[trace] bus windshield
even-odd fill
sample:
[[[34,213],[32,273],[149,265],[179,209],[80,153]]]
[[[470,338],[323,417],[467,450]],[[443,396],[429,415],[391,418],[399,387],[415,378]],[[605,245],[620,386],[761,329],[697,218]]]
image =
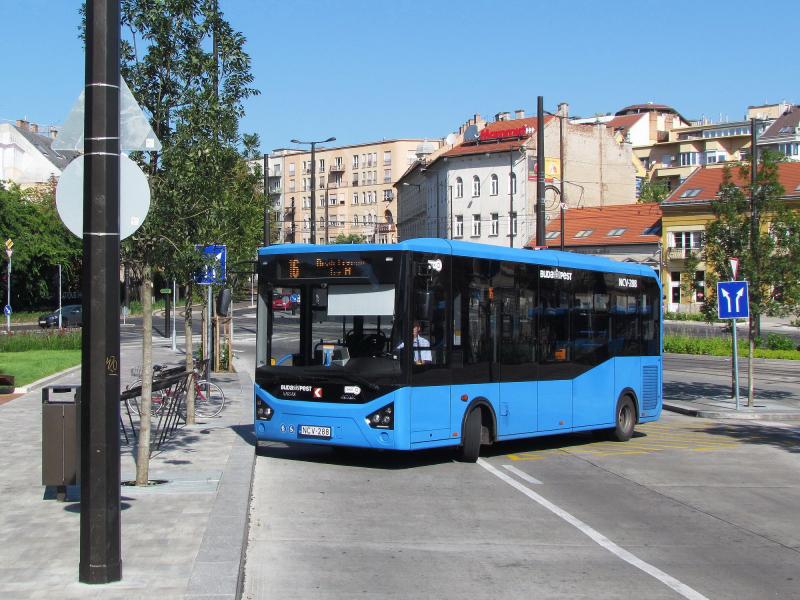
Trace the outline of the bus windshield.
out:
[[[400,279],[401,269],[401,253],[348,253],[266,257],[259,268],[260,295],[270,299],[278,295],[295,299],[288,311],[281,302],[263,302],[267,319],[260,318],[258,336],[266,338],[265,355],[257,370],[257,378],[277,383],[296,382],[305,386],[324,381],[364,387],[402,384],[407,380],[402,361],[404,297]]]

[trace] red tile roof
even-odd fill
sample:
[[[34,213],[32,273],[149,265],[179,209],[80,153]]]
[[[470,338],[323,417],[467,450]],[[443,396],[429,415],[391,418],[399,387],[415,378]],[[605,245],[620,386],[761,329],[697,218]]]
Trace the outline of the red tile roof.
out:
[[[646,117],[644,113],[637,114],[618,116],[605,123],[606,128],[614,129],[621,128],[627,130],[640,120]]]
[[[483,131],[495,132],[525,127],[531,127],[534,133],[532,135],[510,140],[499,140],[493,139],[477,142],[462,143],[439,156],[451,157],[489,153],[506,152],[518,148],[536,134],[536,129],[538,125],[538,119],[534,117],[520,119],[511,119],[503,121],[497,121],[487,124]],[[545,125],[556,117],[545,116]]]
[[[660,226],[662,211],[658,204],[646,203],[638,203],[600,207],[569,209],[565,211],[564,236],[564,247],[583,246],[616,245],[658,243],[661,237]],[[560,219],[557,215],[547,225],[546,233],[560,232],[561,224]],[[549,247],[559,247],[561,242],[559,235],[545,241]],[[583,237],[575,238],[576,233],[591,230],[590,234]],[[611,236],[607,234],[616,229],[622,229],[619,235]],[[536,245],[535,237],[527,244],[532,247]]]
[[[724,171],[722,167],[703,166],[696,169],[662,204],[666,206],[684,204],[707,203],[715,199],[723,179]],[[779,180],[784,189],[786,197],[800,197],[800,162],[786,162],[778,165],[778,172]],[[738,168],[734,167],[731,171],[733,183],[740,187],[746,187],[749,183],[749,179],[743,178]]]

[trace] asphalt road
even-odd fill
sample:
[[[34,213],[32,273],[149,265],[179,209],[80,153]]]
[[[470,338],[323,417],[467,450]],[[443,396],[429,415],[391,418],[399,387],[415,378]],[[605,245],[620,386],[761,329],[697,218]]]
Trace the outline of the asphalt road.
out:
[[[722,424],[666,413],[661,421],[639,427],[637,437],[625,444],[600,441],[588,434],[560,436],[494,447],[476,465],[453,462],[450,452],[338,454],[327,448],[269,445],[257,459],[245,577],[245,598],[615,598],[732,598],[800,598],[800,519],[796,519],[800,498],[800,429],[749,423]]]

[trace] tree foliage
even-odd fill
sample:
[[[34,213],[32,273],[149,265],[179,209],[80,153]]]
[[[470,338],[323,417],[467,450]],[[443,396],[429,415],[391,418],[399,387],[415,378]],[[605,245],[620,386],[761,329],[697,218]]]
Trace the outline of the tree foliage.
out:
[[[339,234],[336,238],[334,242],[336,244],[351,244],[366,243],[366,237],[360,234],[351,233],[346,235],[344,234]]]
[[[750,312],[756,318],[762,315],[785,315],[797,310],[800,305],[800,213],[783,200],[784,191],[778,176],[780,158],[772,153],[764,152],[757,172],[752,206],[750,200],[750,170],[747,164],[740,166],[738,177],[727,167],[717,198],[711,205],[715,218],[706,225],[705,259],[710,271],[723,280],[733,279],[729,258],[739,258],[739,280],[748,280],[750,289]],[[705,310],[707,314],[716,314],[716,299],[712,293],[706,297]],[[758,223],[757,230],[752,226],[754,209]],[[738,186],[736,181],[748,183]]]
[[[47,186],[23,190],[13,184],[5,185],[0,181],[0,234],[3,242],[7,239],[13,239],[11,303],[14,310],[27,309],[50,309],[58,303],[58,265],[62,265],[62,291],[80,290],[82,242],[65,228],[56,212],[54,186]],[[2,278],[6,281],[7,264],[2,267]],[[4,282],[3,293],[7,289]]]
[[[641,187],[638,202],[641,203],[661,203],[669,195],[670,191],[665,183],[657,181],[645,181]]]

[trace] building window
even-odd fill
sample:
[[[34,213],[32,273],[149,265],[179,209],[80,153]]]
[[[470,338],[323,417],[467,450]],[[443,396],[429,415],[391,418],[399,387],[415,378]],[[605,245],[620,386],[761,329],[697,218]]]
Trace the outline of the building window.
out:
[[[325,159],[320,158],[319,161],[319,172],[324,172],[325,170]]]
[[[294,176],[295,174],[295,163],[289,163],[289,174],[290,176]]]
[[[463,216],[458,214],[455,218],[454,238],[463,238],[463,229],[464,225],[463,220]]]
[[[800,143],[782,143],[778,145],[778,151],[788,157],[791,157],[800,155]]]
[[[498,195],[499,191],[498,176],[492,173],[490,181],[490,195],[494,196]]]
[[[391,182],[392,178],[392,170],[390,169],[385,169],[384,172],[384,182],[387,183]]]
[[[515,173],[511,173],[510,176],[511,190],[511,194],[516,194],[517,192],[517,181]]]
[[[358,192],[354,192],[353,195],[352,200],[352,204],[357,205],[359,202],[359,196]]]
[[[384,193],[384,201],[388,202],[392,201],[393,197],[393,190],[384,190],[383,195]]]
[[[517,217],[517,213],[512,211],[511,216],[511,221],[512,233],[513,237],[518,235],[517,228],[517,224],[518,222]]]
[[[546,239],[549,240],[553,240],[559,237],[561,232],[555,231],[551,232],[546,233]]]
[[[335,194],[331,194],[330,196],[329,194],[329,203],[328,201],[329,206],[333,206],[337,204],[337,197]]]
[[[358,169],[359,167],[359,157],[357,154],[352,156],[352,168],[354,169]]]
[[[479,178],[476,174],[474,177],[473,175],[472,186],[472,196],[475,197],[479,197],[480,195],[480,180]]]
[[[499,233],[499,217],[498,213],[491,213],[490,230],[490,236],[497,236]]]
[[[358,186],[359,184],[359,177],[358,173],[353,173],[353,177],[352,184],[354,186]]]
[[[680,162],[680,166],[691,166],[700,164],[700,152],[684,152],[679,154]]]
[[[695,197],[701,193],[702,189],[700,188],[691,188],[686,190],[679,196],[682,198],[691,198]]]
[[[391,163],[391,151],[384,151],[383,156],[383,164],[386,165],[390,165]]]
[[[607,233],[608,238],[609,237],[618,237],[622,235],[626,230],[626,228],[615,228],[611,230]]]
[[[289,184],[289,190],[290,192],[294,192],[295,190],[295,181],[294,179],[290,179]]]
[[[585,238],[589,236],[593,233],[593,229],[585,229],[577,232],[574,236],[574,238]]]
[[[702,248],[704,244],[704,231],[677,231],[671,233],[673,239],[673,243],[672,247],[682,249],[698,250]]]
[[[480,237],[481,233],[481,214],[472,214],[472,237]]]
[[[719,162],[724,162],[726,159],[726,155],[724,151],[718,150],[710,150],[706,152],[706,158],[705,160],[706,164],[715,164]]]
[[[461,177],[457,177],[456,180],[456,198],[462,198],[463,196],[463,181]]]

